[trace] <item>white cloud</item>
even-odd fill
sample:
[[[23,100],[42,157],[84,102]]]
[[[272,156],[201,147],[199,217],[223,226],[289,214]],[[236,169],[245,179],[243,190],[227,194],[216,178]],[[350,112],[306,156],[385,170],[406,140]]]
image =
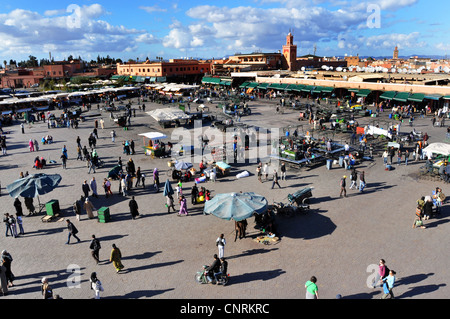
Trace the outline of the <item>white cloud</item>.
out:
[[[141,36],[146,33],[140,30],[126,28],[121,25],[113,25],[100,18],[108,13],[100,4],[94,4],[87,6],[70,5],[64,10],[47,10],[43,15],[29,10],[17,9],[10,12],[0,14],[0,53],[15,56],[25,48],[34,55],[50,52],[69,52],[84,53],[93,52],[97,54],[101,52],[121,52],[134,45],[136,41],[135,36]]]
[[[138,8],[147,12],[148,13],[161,12],[165,12],[168,10],[166,9],[160,8],[159,6],[155,5],[153,6],[141,6]]]

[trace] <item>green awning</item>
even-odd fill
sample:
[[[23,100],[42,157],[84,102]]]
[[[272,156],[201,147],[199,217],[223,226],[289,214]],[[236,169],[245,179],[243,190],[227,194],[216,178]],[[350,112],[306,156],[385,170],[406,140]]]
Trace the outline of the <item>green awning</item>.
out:
[[[380,97],[382,99],[391,100],[396,96],[397,92],[395,91],[386,91],[388,92],[384,92]]]
[[[202,79],[202,83],[205,84],[220,84],[220,78],[205,77]]]
[[[395,97],[394,96],[393,100],[403,102],[407,102],[410,95],[410,93],[406,92],[401,92],[397,93]]]
[[[316,87],[309,85],[307,85],[301,89],[303,93],[304,92],[310,92]]]
[[[290,84],[279,84],[278,87],[278,89],[282,90],[286,89],[289,85]]]
[[[334,91],[334,87],[322,87],[322,93],[332,93]]]
[[[446,95],[448,96],[443,96],[443,99],[450,100],[450,95]]]
[[[249,88],[255,88],[260,84],[257,82],[252,82],[246,87]]]
[[[425,95],[425,97],[423,98],[430,100],[438,100],[442,98],[442,95],[436,94],[431,94],[429,95]]]
[[[151,77],[150,80],[150,82],[156,82],[156,77]]]
[[[270,89],[279,89],[279,84],[275,83],[271,83],[268,87]]]
[[[423,102],[424,98],[425,98],[425,94],[420,93],[416,93],[409,96],[408,101],[417,102]]]
[[[292,90],[297,87],[296,86],[295,84],[289,84],[285,89],[285,91],[294,91]]]
[[[138,76],[135,78],[135,82],[141,83],[145,82],[146,78],[147,77],[142,76]]]
[[[245,88],[246,86],[250,84],[250,82],[246,82],[242,83],[239,87],[240,88]]]
[[[300,85],[296,85],[296,87],[292,90],[294,91],[301,92],[302,88],[303,88],[306,86],[302,84]]]
[[[109,79],[114,80],[119,80],[125,77],[126,76],[120,75],[114,75]]]
[[[368,89],[361,89],[356,95],[359,97],[367,97],[372,91]]]
[[[230,86],[232,84],[232,80],[226,79],[220,79],[220,80],[219,84],[221,85]]]
[[[355,88],[351,88],[347,90],[350,92],[358,93],[359,91],[360,90]]]
[[[312,93],[320,93],[318,94],[322,93],[322,91],[323,87],[319,86],[315,87],[312,91]]]
[[[257,87],[257,89],[267,89],[267,88],[269,85],[269,83],[260,83]]]

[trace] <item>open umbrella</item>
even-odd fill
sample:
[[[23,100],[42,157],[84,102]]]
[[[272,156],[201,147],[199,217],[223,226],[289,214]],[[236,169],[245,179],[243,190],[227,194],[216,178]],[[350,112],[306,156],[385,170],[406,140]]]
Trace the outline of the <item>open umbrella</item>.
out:
[[[173,195],[174,193],[174,191],[168,178],[165,183],[163,194],[165,196],[169,195]]]
[[[260,214],[264,213],[267,209],[268,201],[262,196],[249,191],[245,193],[231,193],[219,194],[215,196],[209,201],[205,202],[204,211],[205,214],[212,214],[220,218],[227,220],[232,219],[236,221],[240,221],[249,218],[255,213]]]
[[[39,194],[40,195],[47,194],[56,188],[59,184],[62,178],[59,174],[55,174],[49,175],[40,173],[38,174],[33,174],[15,181],[9,185],[7,185],[7,189],[11,197],[16,198],[20,196],[24,197],[33,198],[37,197],[39,201]]]
[[[175,164],[175,168],[178,170],[185,170],[189,169],[193,167],[193,164],[188,162],[181,161],[177,161]]]

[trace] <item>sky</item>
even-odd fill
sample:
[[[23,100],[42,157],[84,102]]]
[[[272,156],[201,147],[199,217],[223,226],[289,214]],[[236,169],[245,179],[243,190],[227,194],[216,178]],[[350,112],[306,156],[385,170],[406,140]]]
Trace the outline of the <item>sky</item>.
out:
[[[293,32],[294,42],[298,47],[298,56],[315,53],[319,56],[392,56],[395,45],[399,47],[400,56],[424,55],[435,55],[444,56],[450,53],[450,21],[446,15],[450,6],[449,0],[334,0],[330,1],[316,0],[249,0],[207,1],[193,0],[117,1],[63,0],[55,1],[15,0],[2,5],[0,9],[0,64],[5,60],[27,60],[30,55],[40,58],[49,58],[49,53],[56,60],[63,60],[70,55],[90,61],[98,56],[120,58],[124,61],[160,57],[165,59],[180,58],[221,58],[238,53],[269,52],[278,52],[285,43],[287,33]]]

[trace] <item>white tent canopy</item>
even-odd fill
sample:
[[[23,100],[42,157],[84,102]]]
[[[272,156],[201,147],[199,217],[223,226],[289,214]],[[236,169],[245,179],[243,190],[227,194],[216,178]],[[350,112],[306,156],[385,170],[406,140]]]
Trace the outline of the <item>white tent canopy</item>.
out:
[[[177,108],[166,108],[164,109],[157,109],[146,113],[151,116],[157,121],[159,122],[163,121],[184,120],[189,119],[192,117],[181,110]]]
[[[427,154],[437,154],[441,155],[448,156],[450,155],[450,144],[442,143],[433,143],[423,149],[423,152]]]
[[[164,134],[159,132],[149,132],[145,133],[139,134],[139,136],[142,136],[151,140],[158,140],[167,138],[168,137]]]

